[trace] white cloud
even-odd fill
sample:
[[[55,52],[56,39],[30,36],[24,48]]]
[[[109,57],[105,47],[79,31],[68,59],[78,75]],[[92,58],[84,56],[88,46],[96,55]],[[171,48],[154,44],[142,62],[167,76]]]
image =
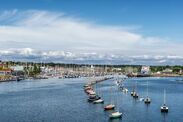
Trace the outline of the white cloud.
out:
[[[157,62],[161,63],[165,63],[167,61],[165,60],[160,60]]]
[[[175,65],[175,61],[176,63],[176,65],[181,65],[183,62],[183,56],[174,56],[168,55],[170,56],[149,55],[129,56],[123,56],[119,54],[108,53],[104,54],[93,52],[88,53],[78,52],[55,51],[42,51],[36,50],[29,48],[23,48],[19,49],[12,49],[0,50],[0,57],[5,59],[8,60],[17,60],[28,61],[51,62],[57,62],[74,63],[72,62],[79,63],[96,63],[115,64],[146,64],[150,65],[159,64],[163,64],[168,65],[166,64]]]
[[[100,25],[96,23],[90,22],[77,18],[68,15],[63,13],[45,11],[33,10],[21,11],[15,10],[10,11],[5,11],[0,13],[0,55],[11,54],[18,51],[19,54],[25,56],[35,56],[56,57],[56,56],[69,58],[79,56],[78,59],[86,59],[93,58],[104,59],[106,58],[111,59],[115,59],[127,57],[131,57],[130,62],[134,58],[142,59],[147,60],[152,58],[156,60],[160,60],[160,63],[163,58],[172,59],[182,59],[183,44],[181,43],[171,41],[171,39],[164,39],[157,37],[147,37],[143,35],[133,31],[132,27],[112,26]]]

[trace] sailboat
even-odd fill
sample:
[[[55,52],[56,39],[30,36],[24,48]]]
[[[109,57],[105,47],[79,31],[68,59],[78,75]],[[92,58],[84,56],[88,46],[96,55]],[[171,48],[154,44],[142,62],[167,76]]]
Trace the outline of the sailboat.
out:
[[[113,105],[112,102],[112,88],[111,86],[110,93],[110,103],[104,107],[104,110],[113,110],[115,107],[114,103]]]
[[[90,95],[88,99],[88,102],[93,102],[100,99],[101,98],[97,95],[90,96],[92,95]]]
[[[105,103],[103,102],[105,101],[101,98],[92,102],[95,104]]]
[[[132,97],[135,92],[135,86],[133,84],[133,89],[131,93],[131,95]]]
[[[148,95],[148,81],[147,84],[147,96],[144,100],[145,105],[146,104],[150,104],[151,102],[151,100],[149,96]]]
[[[118,111],[111,113],[110,118],[110,119],[121,118],[122,117],[122,113]]]
[[[166,97],[166,92],[164,88],[164,103],[161,107],[160,110],[161,108],[161,112],[168,112],[168,107],[165,102],[167,101],[165,101]]]
[[[136,90],[137,88],[137,80],[136,83],[136,89],[134,89],[137,91],[135,91],[134,91],[132,96],[135,98],[138,98],[137,90]]]
[[[88,102],[92,102],[100,99],[100,98],[96,93],[96,91],[95,92],[92,88],[92,90],[90,90],[88,94],[89,94]],[[96,90],[96,88],[94,89]]]
[[[116,105],[116,111],[111,113],[109,116],[110,119],[114,119],[121,118],[122,117],[122,113],[120,111],[119,113],[119,108],[117,107],[118,103],[117,105],[118,101],[117,98],[119,97],[117,95],[116,101],[117,99]]]
[[[104,101],[101,97],[98,99],[93,101],[94,104],[103,104],[104,102]],[[98,90],[98,96],[100,92]]]

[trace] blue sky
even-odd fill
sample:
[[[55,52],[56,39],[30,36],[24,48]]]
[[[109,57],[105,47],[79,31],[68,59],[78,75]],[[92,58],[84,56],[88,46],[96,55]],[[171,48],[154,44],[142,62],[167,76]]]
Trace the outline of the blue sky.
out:
[[[182,13],[183,9],[183,0],[112,0],[38,0],[0,0],[0,41],[3,45],[0,46],[0,54],[3,58],[5,54],[8,55],[12,54],[17,51],[21,54],[30,55],[38,55],[37,52],[47,55],[61,56],[69,58],[67,54],[62,52],[62,51],[75,53],[72,55],[76,55],[83,60],[87,57],[80,53],[86,52],[91,54],[96,53],[97,57],[102,59],[101,57],[110,59],[116,57],[122,58],[124,56],[131,56],[131,59],[139,57],[144,64],[144,59],[150,59],[154,57],[156,61],[154,61],[155,64],[159,63],[170,63],[168,56],[174,56],[175,61],[170,64],[183,63],[175,60],[182,60],[183,56],[180,52],[182,52],[183,40],[183,23],[183,17]],[[73,58],[75,56],[69,56]],[[86,58],[92,57],[90,56]]]
[[[172,37],[176,41],[181,41],[183,30],[183,23],[182,25],[183,17],[182,13],[183,9],[183,1],[181,0],[124,0],[114,0],[116,1],[110,0],[25,0],[1,0],[0,9],[1,10],[17,9],[22,10],[33,9],[40,10],[59,11],[67,13],[69,15],[96,22],[100,24],[120,25],[135,26],[140,26],[144,29],[139,32],[148,35],[153,35],[163,37]]]

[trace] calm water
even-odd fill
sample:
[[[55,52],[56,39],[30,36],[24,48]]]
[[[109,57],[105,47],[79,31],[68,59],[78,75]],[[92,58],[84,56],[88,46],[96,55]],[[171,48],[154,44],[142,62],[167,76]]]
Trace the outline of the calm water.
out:
[[[85,82],[86,84],[86,79],[47,79],[49,80],[28,81],[1,83],[0,84],[0,122],[66,122],[105,122],[112,121],[108,119],[109,112],[103,112],[103,105],[100,104],[96,105],[87,102],[87,97],[83,90],[83,86]],[[183,106],[183,83],[177,82],[183,79],[179,77],[176,78],[139,78],[127,79],[124,84],[131,91],[133,87],[134,82],[137,81],[137,89],[140,96],[146,96],[146,82],[149,81],[149,95],[152,99],[152,103],[148,106],[144,104],[144,102],[138,100],[134,100],[130,95],[130,91],[128,94],[125,94],[119,91],[113,80],[104,81],[96,86],[105,100],[104,104],[107,104],[110,100],[110,93],[113,99],[112,101],[117,104],[119,109],[123,114],[122,119],[111,120],[114,122],[179,122],[183,122],[182,112]],[[167,103],[169,107],[169,114],[161,114],[160,107],[163,102],[163,89],[166,88],[167,94]],[[112,85],[112,93],[110,91]]]

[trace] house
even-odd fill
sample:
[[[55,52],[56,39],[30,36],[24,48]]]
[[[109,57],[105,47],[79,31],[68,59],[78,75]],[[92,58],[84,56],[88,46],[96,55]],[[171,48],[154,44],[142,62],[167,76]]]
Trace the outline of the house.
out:
[[[150,66],[142,66],[141,70],[141,74],[150,74]]]
[[[17,66],[19,65],[15,66],[11,66],[10,69],[12,69],[14,71],[22,71],[23,72],[24,71],[24,67],[22,66]]]
[[[6,65],[1,62],[0,63],[0,76],[11,75],[12,71],[11,69],[6,67]]]
[[[11,75],[12,71],[11,69],[1,69],[0,72],[0,76]]]
[[[161,72],[164,74],[172,74],[173,72],[173,70],[168,68],[167,68]]]

